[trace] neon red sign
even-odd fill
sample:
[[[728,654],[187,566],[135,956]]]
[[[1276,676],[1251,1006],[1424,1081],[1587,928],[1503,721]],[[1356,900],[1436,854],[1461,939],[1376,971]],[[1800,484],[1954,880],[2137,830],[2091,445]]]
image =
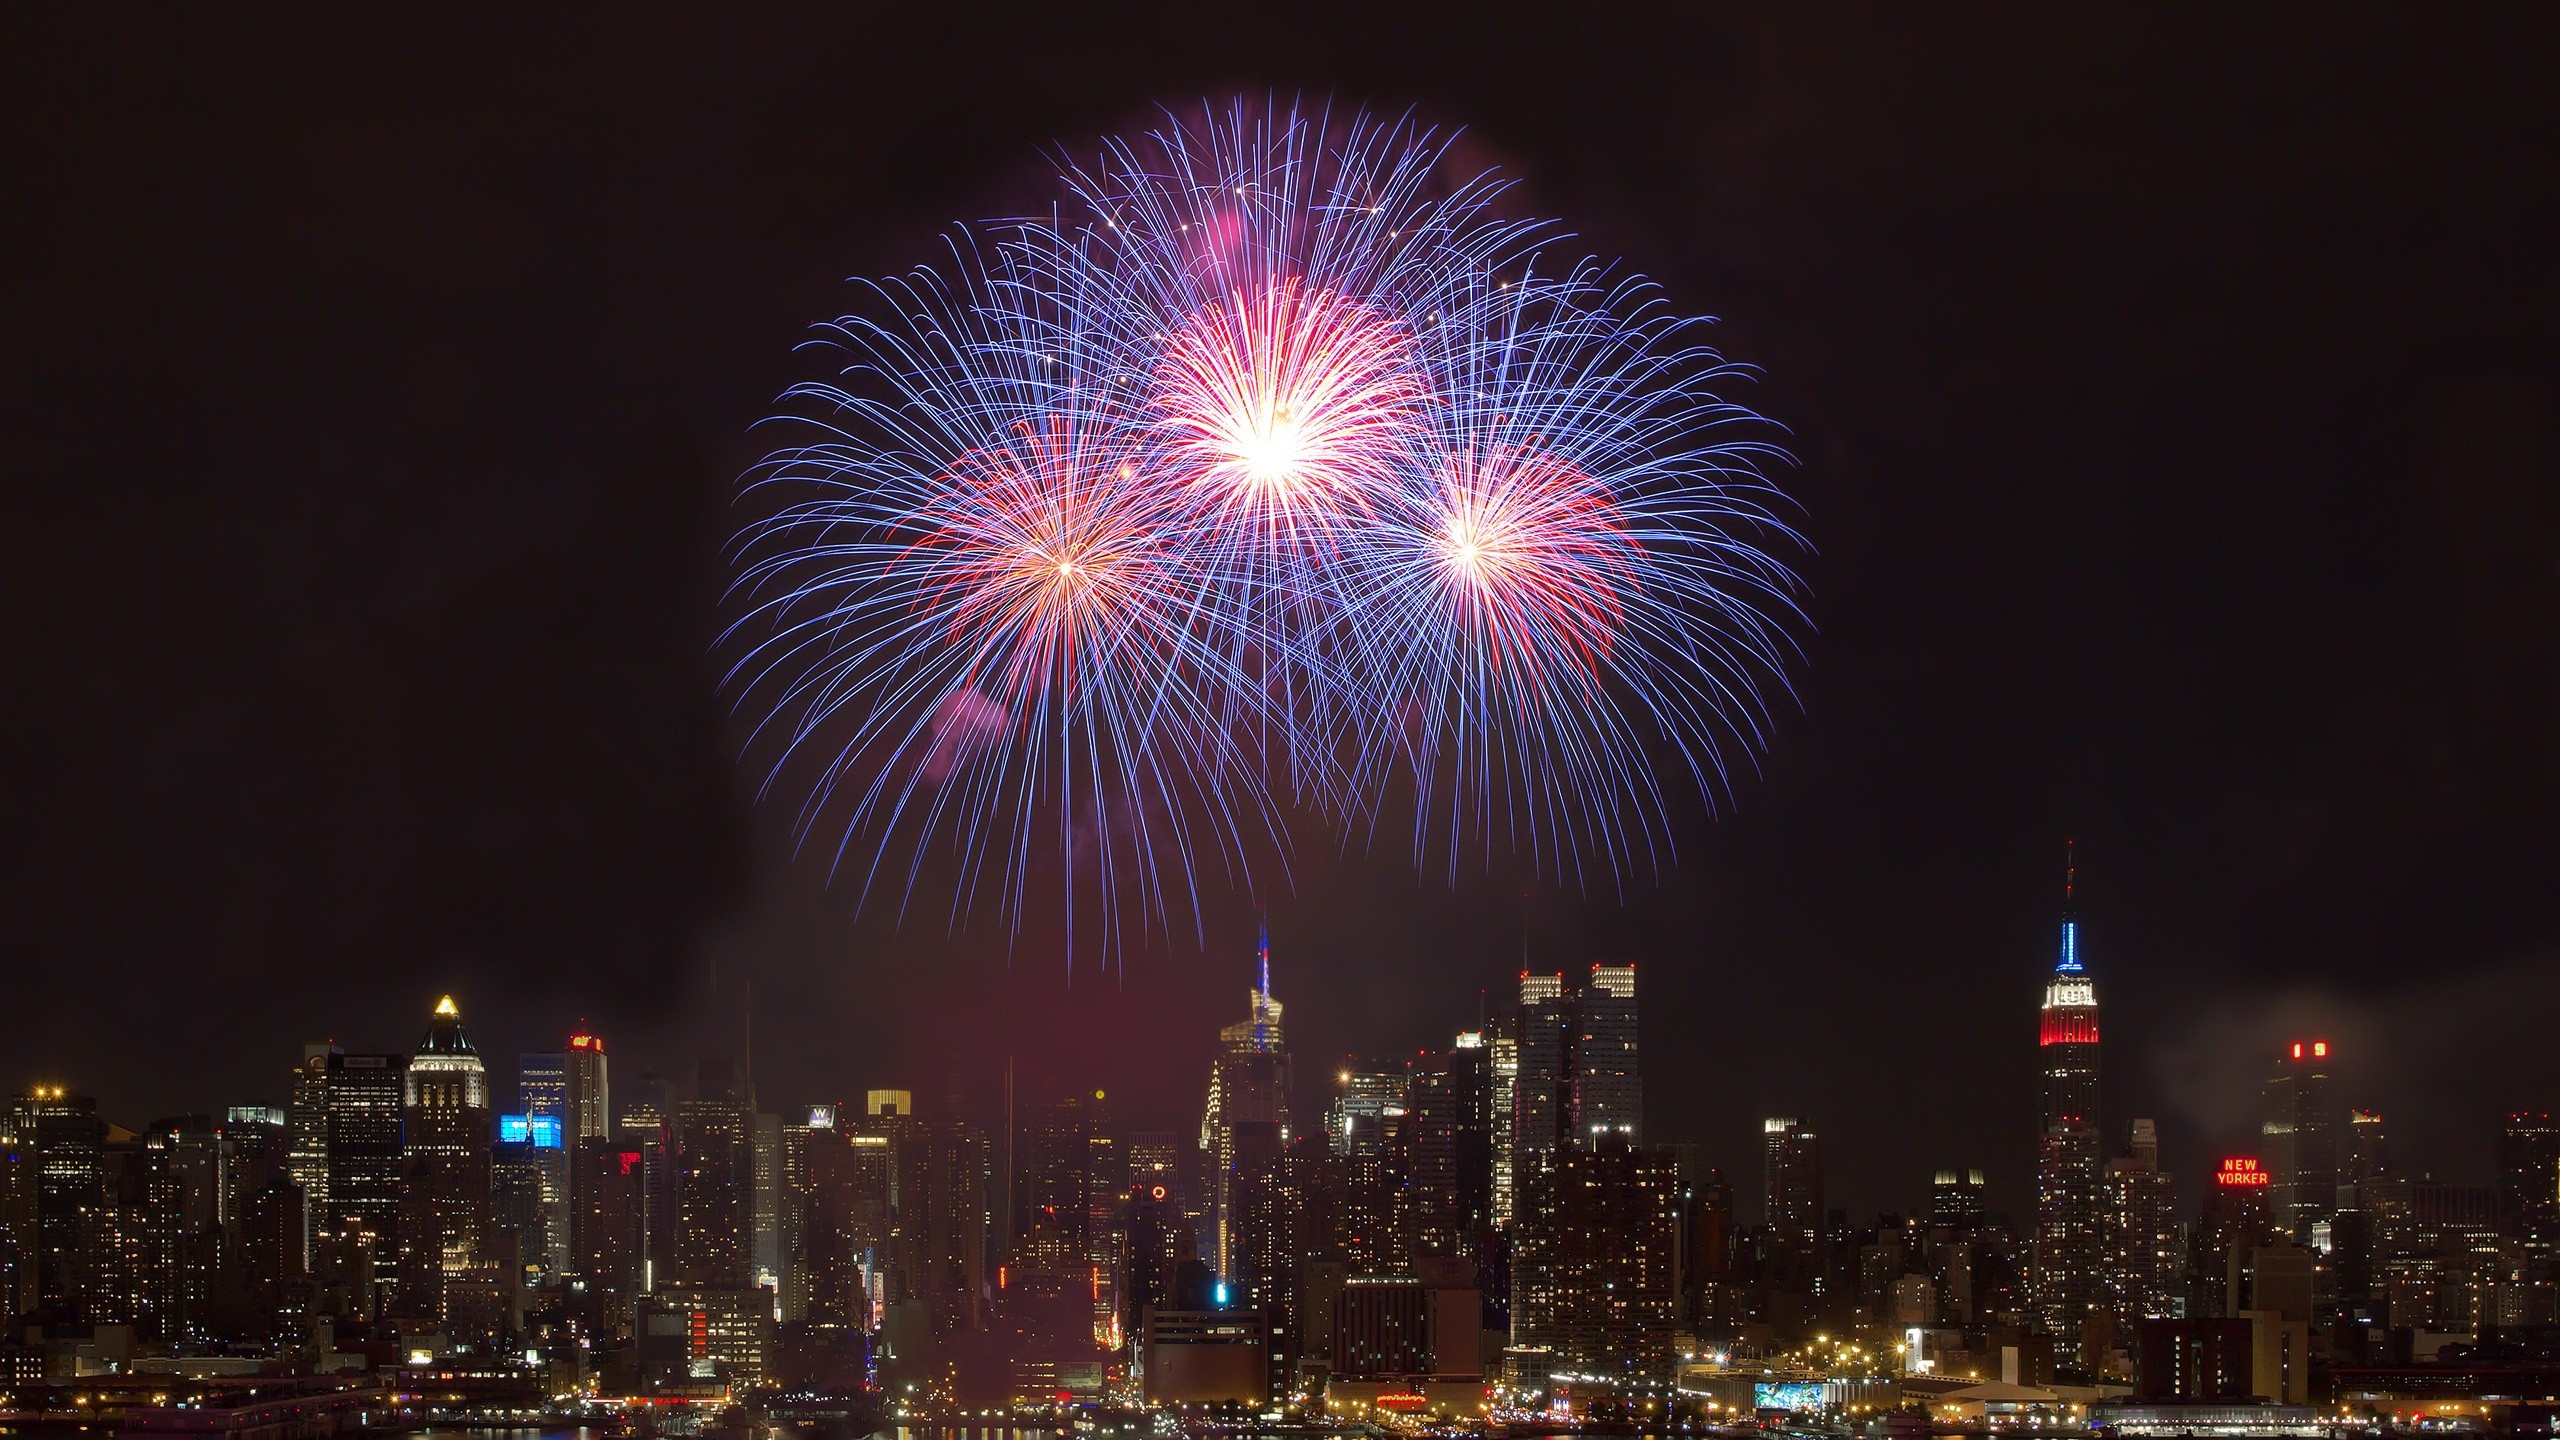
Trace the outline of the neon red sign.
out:
[[[2223,1159],[2214,1179],[2219,1186],[2242,1188],[2256,1188],[2269,1186],[2272,1177],[2263,1171],[2257,1158],[2236,1157]]]

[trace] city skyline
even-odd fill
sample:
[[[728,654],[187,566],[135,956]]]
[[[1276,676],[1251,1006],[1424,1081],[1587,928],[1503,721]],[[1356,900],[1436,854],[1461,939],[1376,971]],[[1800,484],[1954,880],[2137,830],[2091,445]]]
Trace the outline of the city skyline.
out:
[[[2391,1108],[2377,1092],[2376,1071],[2357,1068],[2352,1044],[2298,1027],[2289,1033],[2307,1037],[2271,1042],[2263,1054],[2242,1057],[2224,1107],[2240,1119],[2213,1131],[2184,1130],[2174,1121],[2165,1147],[2154,1128],[2147,1142],[2160,1156],[2160,1170],[2189,1180],[2179,1190],[2181,1203],[2212,1194],[2212,1172],[2225,1158],[2239,1154],[2261,1162],[2273,1177],[2276,1209],[2284,1210],[2293,1160],[2289,1130],[2281,1139],[2268,1115],[2292,1068],[2317,1062],[2324,1103],[2343,1127],[2349,1110],[2378,1124],[2391,1120]],[[1985,1193],[2029,1233],[2041,1228],[2039,1192],[2050,1188],[2044,1167],[2056,1163],[2088,1169],[2086,1178],[2071,1182],[2086,1198],[2066,1204],[2095,1208],[2101,1201],[2099,1173],[2126,1142],[2121,1132],[2129,1124],[2158,1125],[2138,1104],[2119,1101],[2064,1142],[2068,1160],[2056,1162],[2051,1144],[2037,1142],[2032,1122],[2019,1142],[1998,1148],[2023,1152],[2023,1165],[2008,1171],[1978,1155],[1948,1154],[1918,1172],[1878,1176],[1873,1157],[1835,1146],[1831,1163],[1862,1176],[1853,1187],[1841,1186],[1836,1169],[1823,1187],[1836,1205],[1846,1198],[1852,1210],[1923,1209],[1931,1192],[1927,1178],[1951,1167],[1987,1176]],[[884,1087],[946,1097],[923,1106],[927,1112],[981,1120],[994,1111],[1003,1076],[1019,1066],[1033,1069],[1051,1084],[1115,1084],[1097,1054],[1073,1052],[1040,1060],[1009,1053],[954,1051],[939,1068],[862,1067],[833,1083],[792,1080],[782,1107],[847,1106]],[[2086,1005],[2092,967],[2083,959],[2076,862],[2067,875],[2053,943],[2060,958],[2051,964],[2039,1022],[2024,1028],[2035,1042],[2029,1063],[2051,1070],[2057,1040],[2095,1045],[2096,1009],[2056,1011],[2056,1003]],[[591,1066],[605,1056],[607,1039],[581,1015],[559,1033],[555,1049],[514,1051],[526,1069],[520,1082],[510,1066],[490,1070],[486,1105],[494,1114],[498,1095],[509,1095],[514,1112],[557,1115],[573,1147],[578,1119],[567,1112],[570,1065]],[[1750,1175],[1780,1121],[1718,1105],[1655,1099],[1649,1103],[1671,1109],[1671,1123],[1654,1122],[1653,1140],[1699,1146],[1702,1157],[1730,1174]],[[627,1084],[645,1075],[654,1095],[665,1096],[689,1083],[699,1063],[737,1066],[738,1085],[753,1086],[753,1075],[743,1068],[756,1049],[752,1031],[742,1016],[735,1025],[696,1033],[690,1051],[683,1042],[642,1051],[618,1047]],[[2494,1118],[2539,1107],[2521,1100],[2473,1116],[2476,1132],[2459,1145],[2428,1145],[2412,1125],[2395,1123],[2395,1149],[2405,1173],[2435,1176],[2454,1183],[2489,1184],[2499,1164]],[[1267,918],[1257,924],[1247,988],[1250,1012],[1245,1021],[1225,1027],[1218,1049],[1238,1056],[1277,1046],[1286,985],[1274,985],[1273,943]],[[1185,1101],[1176,1082],[1169,1099],[1152,1096],[1143,1081],[1135,1096],[1123,1090],[1114,1106],[1126,1129],[1170,1128],[1181,1135],[1197,1130],[1203,1150],[1216,1150],[1222,1134],[1216,1123],[1217,1055],[1203,1049],[1197,1063],[1212,1079],[1210,1119],[1205,1121],[1196,1095]],[[1296,1114],[1295,1134],[1334,1124],[1341,1086],[1334,1082],[1337,1063],[1346,1077],[1373,1062],[1373,1056],[1347,1052],[1331,1057],[1288,1051],[1307,1062],[1286,1089],[1282,1115]],[[217,1102],[201,1096],[177,1105],[129,1106],[112,1117],[123,1123],[151,1114],[221,1113],[234,1107],[283,1106],[314,1054],[344,1055],[350,1047],[337,1034],[299,1045],[303,1057],[269,1088]],[[2087,1065],[2086,1080],[2060,1082],[2023,1071],[2005,1101],[2045,1086],[2041,1104],[2049,1117],[2058,1103],[2068,1110],[2084,1109],[2101,1070],[2094,1062],[2064,1062]],[[1548,977],[1523,970],[1508,998],[1520,1002],[1559,1000],[1570,1018],[1586,983],[1569,971]],[[1505,992],[1488,988],[1476,995],[1477,1020],[1438,1037],[1440,1043],[1481,1044],[1483,1015],[1503,1010]],[[1591,962],[1588,994],[1601,994],[1600,985],[1626,986],[1631,1013],[1634,963]],[[1150,1079],[1183,1066],[1179,1048],[1131,1058]],[[113,1097],[114,1088],[80,1084],[48,1071],[23,1083]],[[1810,1131],[1829,1128],[1819,1112],[1787,1116]],[[2327,1175],[2337,1175],[2339,1139],[2327,1142]],[[436,1015],[443,1018],[458,999],[447,993],[437,997]],[[2055,1083],[2082,1085],[2061,1102],[2053,1098]],[[1910,1127],[1924,1145],[1932,1142],[1933,1129],[1924,1123]],[[504,1033],[518,1035],[527,1024],[520,1019]],[[1633,1089],[1641,1104],[1647,1100],[1640,1079]],[[1610,1099],[1602,1108],[1623,1109],[1624,1099]],[[955,1113],[947,1096],[965,1096]],[[2436,1164],[2435,1155],[2452,1155],[2454,1163]],[[785,1074],[804,1073],[785,1059]],[[586,1134],[602,1134],[591,1117]],[[1429,1055],[1428,1040],[1411,1053]],[[2269,1064],[2277,1067],[2272,1081],[2263,1073]],[[1400,1055],[1383,1063],[1405,1064]],[[1285,950],[1280,973],[1288,974]]]
[[[2501,1116],[2490,1184],[2414,1173],[2324,1038],[2290,1042],[2262,1069],[2254,1153],[2221,1156],[2182,1197],[2152,1117],[2131,1118],[2111,1146],[2098,1099],[2102,1013],[2081,946],[2075,872],[2067,866],[2056,958],[2033,1018],[2039,1048],[2036,1207],[2024,1218],[1995,1209],[1980,1168],[1937,1169],[1924,1204],[1865,1217],[1829,1187],[1822,1129],[1797,1115],[1761,1121],[1759,1215],[1699,1144],[1652,1140],[1641,1117],[1643,988],[1635,966],[1594,964],[1586,976],[1531,971],[1443,1049],[1343,1064],[1320,1122],[1292,1101],[1292,1053],[1264,925],[1244,1018],[1220,1027],[1193,1133],[1132,1128],[1104,1088],[1006,1065],[995,1095],[965,1076],[802,1106],[760,1091],[742,1057],[703,1056],[686,1079],[644,1070],[615,1085],[607,1038],[581,1024],[561,1048],[518,1055],[514,1113],[450,994],[405,1054],[305,1042],[286,1106],[230,1105],[126,1128],[62,1084],[30,1085],[0,1113],[0,1298],[27,1326],[0,1357],[20,1388],[153,1363],[378,1370],[397,1363],[457,1365],[546,1394],[714,1398],[781,1391],[918,1405],[1231,1401],[1336,1407],[1382,1403],[1385,1391],[1463,1414],[1560,1402],[1634,1405],[1737,1392],[1754,1375],[1828,1373],[1959,1404],[1995,1362],[2006,1394],[2143,1406],[2256,1399],[2298,1431],[2332,1382],[2400,1390],[2395,1363],[2478,1386],[2479,1348],[2527,1344],[2560,1313],[2560,1127],[2547,1112]]]

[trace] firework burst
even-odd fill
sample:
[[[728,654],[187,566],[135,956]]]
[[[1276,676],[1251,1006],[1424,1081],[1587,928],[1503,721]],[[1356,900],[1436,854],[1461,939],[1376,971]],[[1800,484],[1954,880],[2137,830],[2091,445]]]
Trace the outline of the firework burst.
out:
[[[1714,393],[1734,374],[1648,286],[1587,261],[1542,271],[1548,228],[1496,216],[1497,178],[1450,178],[1446,143],[1410,124],[1239,104],[1105,145],[1091,162],[1064,165],[1052,215],[963,232],[947,271],[874,287],[867,312],[826,332],[847,362],[836,378],[791,392],[795,417],[818,433],[770,458],[747,493],[783,496],[740,535],[734,688],[780,745],[775,777],[804,756],[818,768],[800,823],[906,896],[936,846],[959,864],[954,918],[990,885],[1018,927],[1030,876],[1054,851],[1067,895],[1095,895],[1113,937],[1132,898],[1152,922],[1186,901],[1195,934],[1204,863],[1250,885],[1249,854],[1286,854],[1278,795],[1371,833],[1408,790],[1416,860],[1517,849],[1582,880],[1658,863],[1667,835],[1661,761],[1711,798],[1764,736],[1764,687],[1783,684],[1797,582],[1764,547],[1798,545],[1765,478],[1771,427]]]

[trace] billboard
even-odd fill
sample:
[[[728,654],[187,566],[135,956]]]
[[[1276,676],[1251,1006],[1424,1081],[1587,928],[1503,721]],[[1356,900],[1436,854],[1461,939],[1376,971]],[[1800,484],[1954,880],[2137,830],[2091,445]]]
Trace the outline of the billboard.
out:
[[[1784,1381],[1780,1382],[1759,1382],[1754,1384],[1755,1408],[1761,1410],[1794,1411],[1819,1411],[1827,1405],[1827,1385],[1819,1381]]]

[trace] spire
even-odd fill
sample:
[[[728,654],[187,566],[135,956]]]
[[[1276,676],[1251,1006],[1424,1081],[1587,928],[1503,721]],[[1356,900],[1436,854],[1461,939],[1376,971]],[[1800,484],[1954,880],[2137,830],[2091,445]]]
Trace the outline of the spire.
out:
[[[1258,992],[1266,1001],[1271,995],[1270,965],[1270,947],[1267,916],[1266,912],[1261,922],[1257,947],[1259,970]]]
[[[2076,841],[2066,840],[2066,872],[2059,959],[2055,969],[2057,974],[2082,974],[2083,967],[2077,954],[2076,935]]]

